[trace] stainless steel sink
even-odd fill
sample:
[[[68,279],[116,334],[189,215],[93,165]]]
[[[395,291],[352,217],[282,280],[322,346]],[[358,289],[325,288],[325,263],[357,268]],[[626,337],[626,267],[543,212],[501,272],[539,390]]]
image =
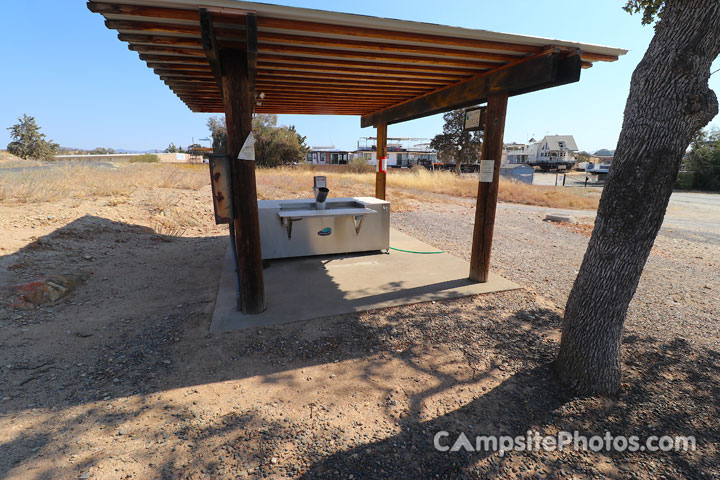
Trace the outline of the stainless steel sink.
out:
[[[325,209],[334,209],[357,208],[365,208],[365,204],[355,200],[337,199],[328,199],[325,203]],[[292,210],[316,210],[317,203],[314,201],[284,201],[280,201],[280,207],[281,211]]]
[[[328,198],[324,203],[324,208],[318,209],[314,200],[310,199],[280,200],[263,200],[258,202],[263,259],[282,258],[325,254],[385,250],[389,249],[389,202],[369,197],[354,197],[352,198]]]
[[[358,201],[353,200],[337,199],[324,201],[325,209],[318,209],[316,202],[298,202],[286,203],[280,200],[280,208],[277,215],[281,218],[292,218],[338,216],[346,215],[353,216],[362,216],[376,213],[375,210],[366,208],[365,204]]]

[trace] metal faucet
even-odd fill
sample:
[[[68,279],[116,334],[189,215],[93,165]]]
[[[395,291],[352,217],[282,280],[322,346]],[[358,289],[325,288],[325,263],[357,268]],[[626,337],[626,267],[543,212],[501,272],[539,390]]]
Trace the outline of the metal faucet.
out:
[[[329,189],[325,187],[318,187],[315,200],[316,200],[316,210],[324,210],[326,206],[325,201],[327,198],[329,191]]]

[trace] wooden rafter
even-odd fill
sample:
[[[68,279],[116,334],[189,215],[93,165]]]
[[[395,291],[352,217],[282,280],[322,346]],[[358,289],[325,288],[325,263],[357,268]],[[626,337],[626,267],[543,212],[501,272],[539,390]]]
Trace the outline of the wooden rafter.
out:
[[[399,112],[410,105],[431,104],[449,92],[457,92],[481,78],[501,78],[505,69],[542,53],[548,46],[528,37],[501,35],[488,32],[478,34],[464,29],[435,28],[425,29],[422,25],[386,20],[356,24],[352,15],[342,23],[335,17],[315,16],[312,11],[293,17],[294,9],[288,9],[288,17],[283,17],[282,7],[238,2],[238,8],[213,6],[216,0],[205,0],[206,10],[211,16],[216,48],[247,49],[246,41],[249,28],[256,32],[257,48],[254,59],[256,88],[269,96],[257,110],[265,112],[328,112],[363,115],[363,124],[389,112]],[[126,42],[193,111],[215,111],[223,95],[203,41],[201,16],[192,2],[164,0],[153,6],[153,0],[143,0],[144,5],[92,0],[87,3],[90,10],[104,15],[107,27],[117,30],[119,39]],[[588,45],[586,52],[566,42],[556,48],[562,54],[578,57],[583,68],[591,67],[593,62],[617,60],[616,50]],[[528,80],[529,84],[515,91],[522,92],[554,85],[558,80],[542,82]],[[575,78],[565,71],[564,78]],[[438,111],[434,106],[427,111]],[[390,28],[396,22],[399,28]]]
[[[578,55],[563,57],[559,52],[551,52],[530,58],[502,68],[438,90],[362,117],[361,127],[373,126],[382,123],[392,124],[485,102],[488,96],[495,93],[507,92],[510,96],[579,80],[581,63]]]

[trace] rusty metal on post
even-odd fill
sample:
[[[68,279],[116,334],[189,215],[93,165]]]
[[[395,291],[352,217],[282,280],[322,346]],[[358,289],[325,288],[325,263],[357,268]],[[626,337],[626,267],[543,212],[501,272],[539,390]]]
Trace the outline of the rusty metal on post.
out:
[[[238,261],[237,253],[235,248],[236,242],[232,201],[232,195],[231,158],[226,154],[211,154],[209,157],[209,168],[211,180],[212,193],[216,224],[228,224],[231,243],[234,269],[234,274],[236,289],[236,303],[239,311],[242,307],[242,302],[241,281],[237,265]]]
[[[229,224],[233,222],[232,194],[230,164],[230,157],[225,154],[212,154],[209,159],[209,165],[211,180],[213,202],[216,224]]]

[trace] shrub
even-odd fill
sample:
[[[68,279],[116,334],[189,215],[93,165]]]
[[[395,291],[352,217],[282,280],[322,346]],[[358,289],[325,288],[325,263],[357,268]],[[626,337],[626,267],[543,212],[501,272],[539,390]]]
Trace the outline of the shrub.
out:
[[[690,190],[693,188],[695,181],[695,176],[694,172],[679,172],[676,181],[675,188],[681,190]]]
[[[348,163],[348,171],[354,173],[361,173],[369,171],[370,167],[368,164],[367,160],[361,157],[355,157],[350,159]]]
[[[158,155],[152,154],[144,154],[133,157],[131,157],[129,161],[131,163],[158,163],[159,159]]]

